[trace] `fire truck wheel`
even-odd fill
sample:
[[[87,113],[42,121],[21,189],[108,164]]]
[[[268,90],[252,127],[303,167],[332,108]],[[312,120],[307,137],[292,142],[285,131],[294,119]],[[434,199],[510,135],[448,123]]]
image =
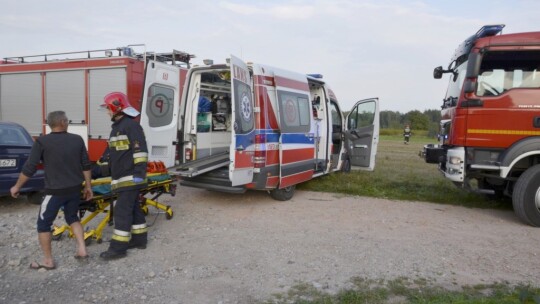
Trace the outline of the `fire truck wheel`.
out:
[[[540,227],[540,165],[535,165],[524,172],[519,178],[514,186],[512,198],[514,211],[518,218],[528,224],[536,227]]]
[[[280,189],[275,189],[270,191],[270,194],[273,199],[281,201],[285,201],[289,200],[293,197],[295,190],[295,185]]]

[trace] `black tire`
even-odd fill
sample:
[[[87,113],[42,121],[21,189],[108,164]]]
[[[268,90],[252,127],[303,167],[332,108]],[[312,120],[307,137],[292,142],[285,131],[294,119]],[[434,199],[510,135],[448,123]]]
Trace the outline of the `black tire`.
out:
[[[54,233],[51,237],[52,240],[57,241],[61,240],[61,239],[63,235],[63,233],[59,233],[61,234],[56,234],[55,236]]]
[[[295,189],[295,185],[280,189],[275,189],[270,191],[270,194],[273,199],[280,201],[286,201],[291,199],[294,195]]]
[[[41,205],[44,195],[44,193],[42,192],[31,192],[27,194],[27,199],[31,204],[40,205]]]
[[[347,157],[343,162],[342,164],[341,171],[345,173],[350,173],[351,169],[351,163],[349,157]]]
[[[169,220],[173,218],[174,214],[172,210],[171,210],[169,215],[168,211],[166,214],[166,219]],[[167,212],[169,209],[170,211],[170,206],[166,206],[168,207]]]
[[[520,220],[532,226],[540,227],[540,165],[535,165],[524,172],[518,179],[513,190],[512,200],[514,212]]]

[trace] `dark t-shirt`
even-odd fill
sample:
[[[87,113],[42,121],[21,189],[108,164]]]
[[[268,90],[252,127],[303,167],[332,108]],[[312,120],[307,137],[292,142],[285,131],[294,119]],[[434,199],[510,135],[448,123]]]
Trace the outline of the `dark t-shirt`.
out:
[[[29,177],[35,174],[37,166],[41,160],[44,164],[45,178],[45,194],[68,194],[80,191],[84,180],[83,171],[91,170],[91,165],[83,139],[78,135],[65,132],[53,132],[37,138],[33,145],[29,158],[23,168],[22,173]]]

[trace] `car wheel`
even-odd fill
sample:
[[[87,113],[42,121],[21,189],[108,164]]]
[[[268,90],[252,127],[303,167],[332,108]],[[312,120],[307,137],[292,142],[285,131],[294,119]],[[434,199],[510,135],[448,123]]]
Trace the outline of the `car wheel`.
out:
[[[295,191],[295,185],[284,188],[271,190],[270,193],[271,197],[275,199],[275,200],[284,201],[290,200],[293,196]]]
[[[42,202],[44,196],[43,192],[32,192],[27,194],[27,199],[31,204],[40,205]]]

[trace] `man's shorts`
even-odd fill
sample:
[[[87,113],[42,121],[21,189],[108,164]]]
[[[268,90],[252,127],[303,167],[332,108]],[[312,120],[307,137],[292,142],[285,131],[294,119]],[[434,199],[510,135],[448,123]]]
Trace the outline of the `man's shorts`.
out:
[[[81,199],[81,193],[72,193],[74,194],[60,195],[46,195],[43,200],[40,209],[37,222],[37,228],[38,232],[51,232],[52,225],[61,207],[63,207],[66,223],[70,225],[75,222],[79,221],[78,212]]]

